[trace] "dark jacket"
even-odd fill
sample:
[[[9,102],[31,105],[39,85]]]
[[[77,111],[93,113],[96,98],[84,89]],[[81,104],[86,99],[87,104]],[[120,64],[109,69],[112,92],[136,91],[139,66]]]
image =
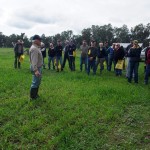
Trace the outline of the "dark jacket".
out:
[[[62,56],[63,47],[61,45],[57,45],[55,48],[56,57],[57,56]]]
[[[73,45],[69,45],[68,48],[68,52],[69,56],[73,56],[73,51],[77,50],[76,49],[76,47],[74,43]]]
[[[122,60],[123,59],[125,55],[123,47],[121,47],[117,50],[114,50],[114,59],[117,63],[118,60]]]
[[[41,47],[41,52],[44,59],[46,56],[46,48],[45,47]]]
[[[105,58],[106,56],[106,51],[104,47],[102,48],[99,47],[97,53],[97,57],[100,58]]]
[[[126,57],[128,57],[128,53],[131,47],[133,47],[133,44],[129,44],[126,49],[125,54]]]
[[[147,55],[147,54],[150,49],[150,47],[147,47],[145,51],[145,62],[146,64],[150,64],[150,60],[148,60]]]
[[[109,47],[108,50],[108,56],[112,57],[113,59],[114,55],[114,48],[113,47]]]
[[[98,49],[95,47],[90,47],[88,50],[88,58],[93,57],[93,60],[96,60],[97,54],[98,53]]]
[[[19,43],[18,42],[15,46],[14,51],[16,56],[19,56],[23,54],[23,44]]]
[[[48,56],[51,57],[55,57],[55,48],[49,48],[48,52]]]
[[[130,56],[130,61],[133,62],[131,61],[138,62],[140,61],[141,47],[138,46],[137,48],[133,47],[129,50],[128,55],[129,58]]]

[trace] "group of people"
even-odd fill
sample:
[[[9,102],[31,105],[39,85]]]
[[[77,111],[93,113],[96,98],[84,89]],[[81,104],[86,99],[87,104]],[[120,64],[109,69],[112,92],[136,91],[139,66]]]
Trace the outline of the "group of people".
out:
[[[89,47],[87,43],[84,39],[81,46],[79,47],[81,53],[80,58],[80,71],[84,70],[83,69],[83,65],[84,65],[84,69],[87,73],[89,76],[91,68],[93,70],[93,74],[95,75],[97,70],[98,70],[98,66],[100,66],[100,75],[104,69],[104,62],[106,62],[106,69],[109,71],[114,70],[116,76],[121,76],[122,74],[123,65],[125,64],[125,57],[126,59],[126,76],[129,83],[131,83],[133,77],[135,83],[138,83],[138,71],[140,59],[141,48],[138,44],[137,40],[132,41],[130,45],[129,44],[125,50],[119,43],[114,43],[109,47],[107,42],[104,43],[100,42],[97,48],[97,44],[95,40],[91,40],[90,45]],[[52,41],[49,45],[48,52],[48,70],[52,69],[58,71],[56,72],[63,71],[66,63],[66,60],[68,60],[69,67],[71,71],[75,71],[75,63],[76,49],[76,45],[74,44],[72,38],[70,41],[66,40],[65,42],[65,46],[63,48],[61,40],[57,40],[57,44],[55,47]],[[38,96],[38,91],[41,81],[42,67],[46,69],[46,66],[44,62],[44,58],[46,57],[46,49],[45,44],[41,42],[41,37],[38,35],[34,35],[32,41],[32,45],[29,51],[29,54],[31,66],[31,71],[33,75],[33,77],[30,92],[30,98],[35,100]],[[149,44],[145,53],[145,61],[146,65],[145,76],[144,80],[145,84],[148,84],[148,79],[150,72],[150,46]],[[18,66],[20,69],[20,64],[18,59],[21,54],[23,54],[22,47],[23,42],[19,41],[18,41],[14,49],[15,51],[15,61],[14,65],[15,69],[17,66],[17,62],[18,62]],[[62,57],[63,52],[64,50],[64,56],[62,60]],[[112,64],[114,64],[113,68]]]

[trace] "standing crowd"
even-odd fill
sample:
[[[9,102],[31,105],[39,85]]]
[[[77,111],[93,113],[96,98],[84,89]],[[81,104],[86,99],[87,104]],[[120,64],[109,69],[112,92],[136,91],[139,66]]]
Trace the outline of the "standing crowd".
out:
[[[95,40],[91,40],[90,44],[89,46],[85,40],[83,40],[81,45],[79,49],[81,53],[80,58],[80,70],[82,73],[83,68],[89,76],[92,69],[93,75],[97,74],[96,73],[98,69],[101,75],[104,69],[104,63],[106,63],[106,68],[109,72],[113,70],[118,77],[122,75],[122,71],[125,65],[125,59],[126,61],[126,77],[128,82],[131,83],[133,79],[135,83],[138,83],[138,72],[140,59],[141,49],[139,45],[137,40],[131,41],[130,46],[129,44],[125,50],[119,43],[113,43],[112,46],[108,46],[108,42],[100,42],[97,47],[97,44]],[[76,71],[75,59],[76,57],[76,46],[72,39],[65,41],[65,47],[62,46],[62,41],[58,39],[56,46],[50,41],[47,55],[48,53],[48,69],[51,70],[51,69],[56,70],[56,72],[62,71],[65,67],[67,60],[70,71]],[[35,100],[38,96],[38,91],[41,81],[42,67],[46,70],[46,65],[44,61],[46,57],[46,49],[45,44],[41,42],[42,38],[38,35],[34,35],[32,41],[32,45],[29,51],[29,54],[31,66],[31,70],[33,77],[30,92],[30,98]],[[16,68],[20,68],[20,64],[19,59],[23,52],[23,42],[19,39],[15,46],[14,50],[15,54],[15,58],[14,67]],[[145,63],[146,65],[145,70],[145,74],[144,83],[148,85],[148,79],[150,72],[150,42],[149,45],[146,49],[145,54]],[[62,57],[63,52],[64,56]],[[83,67],[84,64],[84,69]]]

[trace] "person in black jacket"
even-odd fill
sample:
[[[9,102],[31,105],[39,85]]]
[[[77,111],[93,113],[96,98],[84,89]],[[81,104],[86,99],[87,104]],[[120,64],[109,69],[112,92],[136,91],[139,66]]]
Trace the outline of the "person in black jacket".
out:
[[[150,43],[149,41],[149,45],[146,49],[145,54],[145,65],[146,63],[145,69],[145,73],[144,82],[147,86],[148,82],[148,81],[150,74]]]
[[[109,49],[108,41],[105,41],[104,44],[105,49],[106,53],[106,56],[105,57],[107,70],[109,70],[108,63],[108,47]]]
[[[134,82],[137,83],[138,83],[138,72],[140,57],[141,52],[141,48],[138,44],[138,41],[136,40],[134,40],[133,45],[133,47],[129,50],[128,54],[129,58],[129,69],[130,67],[129,72],[128,82],[131,83],[132,79],[132,75],[134,71]]]
[[[52,42],[51,44],[50,42],[50,46],[48,50],[48,68],[50,71],[51,67],[51,63],[52,61],[53,70],[55,70],[54,59],[55,61],[55,49]]]
[[[18,40],[14,48],[15,58],[14,64],[14,68],[17,68],[17,66],[20,70],[21,65],[20,60],[19,60],[21,55],[23,55],[23,41],[22,40]]]
[[[99,43],[99,47],[97,52],[97,56],[98,58],[96,64],[97,69],[99,64],[100,64],[100,75],[102,72],[103,69],[104,71],[104,63],[106,55],[106,50],[104,46],[103,47],[103,43]]]
[[[125,55],[123,47],[119,45],[121,44],[117,43],[116,42],[114,53],[114,58],[115,70],[116,76],[121,76],[122,74],[123,65],[122,64],[122,69],[120,68],[116,68],[116,66],[119,60],[123,61],[123,59]]]
[[[59,69],[61,69],[61,72],[63,70],[62,65],[62,54],[63,48],[61,44],[61,41],[59,40],[57,40],[57,46],[55,48],[56,60],[56,64],[57,70],[55,71],[59,72]],[[59,67],[60,65],[60,68]]]
[[[97,51],[98,51],[96,47],[96,42],[97,41],[93,40],[91,41],[91,45],[88,50],[88,66],[87,73],[89,76],[91,67],[93,70],[93,75],[97,74],[96,73],[96,63]]]
[[[70,65],[69,60],[69,53],[68,55],[69,47],[69,41],[67,39],[65,42],[64,53],[64,57],[62,67],[64,69],[66,62],[67,59],[68,61],[69,66]]]
[[[76,51],[76,45],[74,44],[72,38],[69,43],[68,49],[69,61],[70,63],[69,67],[70,65],[70,70],[73,71],[75,71],[75,55],[74,55]]]

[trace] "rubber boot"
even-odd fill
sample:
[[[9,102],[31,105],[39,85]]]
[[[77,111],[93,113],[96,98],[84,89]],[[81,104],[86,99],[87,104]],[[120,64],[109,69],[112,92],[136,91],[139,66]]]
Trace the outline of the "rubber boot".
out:
[[[37,98],[37,94],[38,88],[31,88],[30,93],[30,99],[33,100]]]

